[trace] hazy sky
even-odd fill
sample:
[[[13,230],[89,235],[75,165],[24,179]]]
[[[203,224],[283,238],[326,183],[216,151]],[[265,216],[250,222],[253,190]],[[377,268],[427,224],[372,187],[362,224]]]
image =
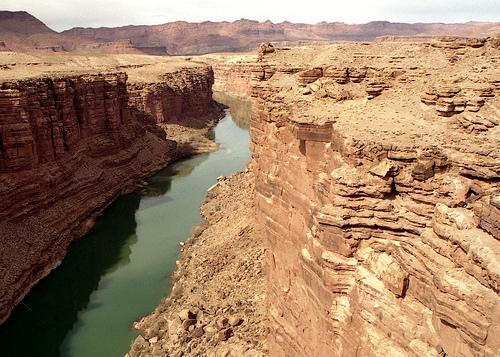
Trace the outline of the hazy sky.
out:
[[[133,24],[157,24],[179,20],[198,22],[207,20],[218,21],[231,21],[241,18],[245,18],[262,21],[269,20],[276,22],[286,21],[311,23],[340,21],[348,23],[363,23],[375,20],[386,20],[396,22],[464,22],[473,20],[478,21],[500,21],[500,0],[328,0],[248,0],[242,1],[230,0],[62,0],[1,0],[0,6],[1,10],[26,10],[56,30],[62,30],[77,26],[87,27],[114,26]]]

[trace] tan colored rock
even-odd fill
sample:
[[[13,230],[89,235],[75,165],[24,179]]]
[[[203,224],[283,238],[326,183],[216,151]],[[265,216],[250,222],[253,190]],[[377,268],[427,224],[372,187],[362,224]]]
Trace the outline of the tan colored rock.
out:
[[[500,153],[498,146],[498,96],[480,96],[498,75],[486,64],[497,56],[497,50],[487,41],[468,44],[466,40],[448,38],[438,44],[394,42],[297,47],[281,53],[278,47],[266,65],[301,67],[344,68],[366,68],[366,74],[360,82],[334,83],[357,94],[364,90],[374,101],[355,94],[352,100],[336,101],[314,96],[294,97],[299,84],[281,71],[279,77],[254,86],[251,134],[256,186],[257,227],[261,228],[268,247],[268,311],[270,318],[269,354],[279,356],[438,356],[495,356],[500,348],[500,340],[496,337],[500,319],[499,279],[500,275],[498,228],[498,188]],[[472,74],[470,68],[481,68],[480,75]],[[315,83],[326,86],[323,77]],[[289,115],[278,111],[286,106]]]
[[[32,286],[59,264],[72,240],[80,237],[89,231],[104,208],[119,195],[134,189],[146,178],[171,161],[194,152],[213,149],[213,143],[204,136],[220,115],[220,108],[212,99],[213,72],[209,66],[155,58],[90,57],[92,56],[64,57],[64,64],[61,59],[41,57],[36,67],[22,62],[23,56],[19,54],[15,72],[0,73],[0,236],[0,264],[2,268],[0,306],[0,321],[5,320],[12,309]],[[114,66],[119,61],[127,72],[120,71]],[[145,61],[148,68],[147,73],[142,72],[143,63],[133,63]],[[181,144],[186,138],[191,141],[189,147]],[[21,246],[29,246],[29,255]],[[199,137],[199,147],[192,141]]]
[[[233,334],[233,332],[231,328],[227,328],[220,331],[219,330],[218,337],[218,341],[225,341],[229,339]]]
[[[312,68],[298,73],[298,75],[297,79],[299,84],[302,85],[306,85],[314,82],[323,76],[323,69],[319,67],[315,67],[317,68]]]
[[[179,317],[181,321],[190,320],[196,319],[196,314],[192,311],[191,310],[186,308],[186,309],[181,310],[178,314],[178,318]]]
[[[227,317],[219,317],[216,322],[217,326],[219,329],[223,329],[227,327],[228,327],[229,322]]]
[[[370,173],[381,177],[385,177],[388,175],[392,175],[396,173],[398,169],[398,165],[396,163],[392,162],[386,159],[381,161],[370,169]]]
[[[234,327],[240,325],[243,321],[243,319],[241,317],[237,316],[230,316],[228,320],[229,325]]]
[[[323,69],[323,76],[327,78],[332,78],[336,82],[340,84],[344,84],[348,82],[349,78],[348,72],[348,68],[339,68],[332,66],[330,66]]]
[[[191,334],[193,337],[198,338],[202,337],[204,335],[205,331],[202,326],[197,326],[199,327],[195,327]]]

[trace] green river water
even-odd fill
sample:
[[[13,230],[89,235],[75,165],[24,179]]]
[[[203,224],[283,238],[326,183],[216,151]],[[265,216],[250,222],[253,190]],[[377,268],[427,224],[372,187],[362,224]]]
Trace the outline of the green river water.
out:
[[[218,152],[200,155],[172,164],[147,180],[147,186],[117,199],[98,220],[94,229],[84,238],[72,243],[62,264],[32,289],[22,303],[18,305],[7,322],[0,326],[0,354],[7,357],[28,356],[114,357],[124,355],[128,350],[131,342],[136,335],[132,328],[133,322],[152,311],[167,293],[170,287],[170,280],[179,252],[179,242],[186,240],[189,236],[193,226],[201,222],[199,208],[209,187],[215,183],[218,176],[231,174],[244,168],[250,157],[248,132],[233,121],[228,111],[225,117],[214,129],[215,140],[222,146]]]

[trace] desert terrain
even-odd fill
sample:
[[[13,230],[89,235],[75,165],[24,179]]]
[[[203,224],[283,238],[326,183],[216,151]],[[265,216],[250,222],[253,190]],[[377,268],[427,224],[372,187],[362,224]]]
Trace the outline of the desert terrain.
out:
[[[376,21],[363,24],[347,24],[342,22],[307,24],[286,22],[274,23],[270,21],[260,22],[244,19],[231,22],[216,22],[208,21],[197,23],[179,21],[157,25],[90,28],[73,28],[59,33],[51,29],[38,19],[25,11],[0,11],[0,50],[21,51],[100,53],[122,53],[164,55],[196,55],[220,52],[239,52],[255,50],[261,42],[271,41],[290,44],[304,42],[328,43],[334,41],[361,41],[384,40],[387,36],[418,37],[425,40],[433,36],[449,35],[471,37],[484,37],[494,35],[499,32],[499,22],[473,22],[449,24],[439,23],[419,23],[411,24]]]
[[[148,189],[147,179],[180,159],[192,156],[200,159],[172,175],[195,177],[207,158],[203,153],[232,150],[219,145],[213,130],[222,118],[233,121],[241,131],[226,134],[241,146],[250,145],[251,158],[244,170],[220,177],[207,192],[200,210],[200,221],[174,252],[175,270],[157,307],[137,315],[127,356],[463,356],[492,357],[500,354],[500,131],[500,43],[498,23],[432,24],[406,24],[375,22],[362,25],[323,23],[313,25],[248,21],[187,23],[91,29],[77,28],[57,33],[26,12],[0,12],[0,321],[5,324],[14,309],[39,282],[62,264],[71,243],[91,233],[110,205],[125,194]],[[143,210],[170,202],[170,180],[164,189]],[[195,181],[180,193],[187,201]],[[141,223],[133,211],[133,226]]]
[[[445,38],[427,42],[397,41],[293,47],[262,46],[257,61],[249,55],[204,55],[214,67],[217,91],[252,97],[251,135],[253,154],[247,174],[221,180],[209,193],[202,211],[207,221],[183,247],[178,272],[178,281],[169,297],[149,316],[135,325],[141,335],[133,345],[129,356],[175,354],[246,356],[324,356],[328,355],[399,356],[493,356],[498,353],[498,259],[500,251],[498,189],[499,157],[498,40]],[[248,290],[232,280],[249,279],[244,270],[233,266],[250,255],[239,244],[242,236],[249,245],[256,244],[252,234],[231,235],[224,217],[239,211],[231,205],[245,202],[239,195],[250,188],[242,176],[256,184],[252,212],[239,217],[252,217],[251,225],[259,234],[258,247],[264,250],[265,290],[251,283],[252,293],[243,307],[237,300]],[[215,274],[233,274],[227,278],[211,278],[212,267],[224,267]],[[266,314],[253,298],[264,294]],[[197,255],[215,244],[218,253]],[[233,187],[230,196],[218,194],[229,185]],[[224,246],[237,256],[228,262]],[[218,204],[225,208],[220,213],[211,209]],[[265,345],[260,345],[262,331],[266,331]],[[216,308],[229,304],[226,311]],[[253,259],[259,268],[262,260]]]

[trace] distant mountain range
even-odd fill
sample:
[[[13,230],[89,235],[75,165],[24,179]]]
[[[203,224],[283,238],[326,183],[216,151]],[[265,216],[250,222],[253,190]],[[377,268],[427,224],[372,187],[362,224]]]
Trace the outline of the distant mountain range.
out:
[[[27,51],[74,51],[104,53],[143,53],[163,55],[181,55],[202,54],[216,52],[235,52],[252,50],[265,41],[290,43],[295,42],[370,41],[384,36],[423,37],[448,35],[466,37],[485,37],[500,34],[500,22],[471,22],[454,24],[434,23],[418,23],[412,24],[377,21],[364,24],[347,24],[339,22],[314,24],[258,22],[244,19],[232,22],[210,22],[192,23],[180,21],[158,25],[127,26],[111,28],[75,28],[58,33],[48,27],[38,19],[26,12],[0,11],[0,50]]]

